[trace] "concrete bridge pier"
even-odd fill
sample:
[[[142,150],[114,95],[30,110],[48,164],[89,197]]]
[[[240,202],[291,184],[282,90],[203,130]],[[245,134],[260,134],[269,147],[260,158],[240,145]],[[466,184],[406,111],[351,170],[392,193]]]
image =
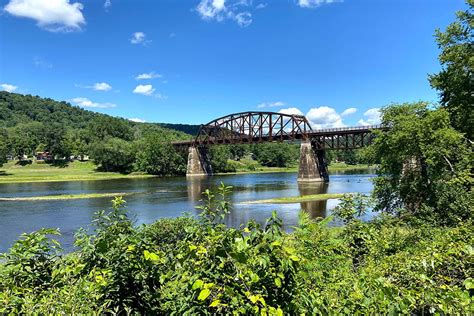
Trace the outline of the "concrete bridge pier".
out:
[[[195,176],[212,175],[212,168],[210,162],[209,151],[207,147],[203,146],[195,147],[197,146],[190,146],[188,152],[188,156],[187,169],[186,176]]]
[[[315,150],[312,145],[311,141],[305,141],[301,143],[300,150],[299,170],[297,182],[328,182],[329,178],[323,150]]]

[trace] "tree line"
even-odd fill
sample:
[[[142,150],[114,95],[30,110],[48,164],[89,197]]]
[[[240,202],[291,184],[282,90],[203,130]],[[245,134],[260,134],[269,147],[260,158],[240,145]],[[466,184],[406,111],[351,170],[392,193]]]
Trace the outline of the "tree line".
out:
[[[174,141],[190,139],[194,137],[181,131],[162,127],[166,126],[190,132],[196,132],[198,126],[175,124],[152,124],[131,122],[127,120],[84,110],[65,103],[33,96],[4,92],[0,92],[0,164],[6,162],[6,156],[20,159],[33,156],[38,152],[48,152],[52,159],[67,159],[71,156],[78,157],[90,156],[102,171],[126,172],[139,171],[159,175],[178,175],[186,173],[187,152],[177,151],[170,143]],[[287,167],[297,165],[299,154],[299,145],[285,144],[257,144],[255,145],[241,145],[215,146],[210,149],[211,162],[214,172],[235,172],[241,158],[249,158],[266,167]],[[360,160],[353,151],[328,154],[328,161],[340,159],[354,165]]]

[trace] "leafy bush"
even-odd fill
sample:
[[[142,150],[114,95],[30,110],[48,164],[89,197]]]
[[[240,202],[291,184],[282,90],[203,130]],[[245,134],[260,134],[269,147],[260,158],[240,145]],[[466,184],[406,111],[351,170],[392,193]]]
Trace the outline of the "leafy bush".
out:
[[[452,228],[434,228],[427,225],[409,226],[395,218],[386,216],[369,223],[361,222],[357,216],[365,211],[366,200],[360,196],[346,197],[335,214],[346,222],[345,227],[331,228],[326,225],[333,219],[313,220],[305,213],[301,213],[299,225],[292,234],[282,231],[282,224],[275,212],[263,227],[252,221],[240,228],[228,228],[221,223],[231,207],[227,199],[230,188],[223,185],[215,192],[205,191],[198,218],[184,217],[160,220],[150,225],[134,226],[126,215],[125,201],[119,197],[115,199],[111,210],[97,213],[91,233],[81,230],[76,235],[76,252],[61,256],[57,243],[46,236],[58,231],[44,230],[23,236],[3,258],[0,268],[0,314],[80,314],[103,313],[126,314],[256,314],[264,315],[309,314],[468,314],[474,313],[473,290],[474,228],[471,220]]]
[[[135,157],[132,144],[124,140],[117,138],[110,138],[102,142],[92,144],[90,148],[91,156],[95,163],[99,165],[102,170],[107,171],[112,171],[127,172],[131,170]]]
[[[135,170],[142,171],[156,175],[168,175],[185,174],[186,170],[186,161],[184,157],[178,153],[170,142],[164,143],[163,141],[163,137],[157,133],[148,133],[136,146],[136,155]]]
[[[451,127],[448,112],[443,109],[431,109],[427,103],[419,102],[394,105],[382,109],[382,123],[386,126],[392,127],[387,131],[375,131],[376,137],[372,145],[366,148],[367,158],[374,163],[379,162],[378,175],[374,182],[375,186],[373,193],[376,199],[376,209],[390,213],[413,218],[417,220],[428,221],[438,225],[455,225],[471,217],[471,211],[467,204],[472,203],[473,197],[472,184],[473,180],[471,171],[473,167],[472,152],[472,145],[466,140],[462,134]]]

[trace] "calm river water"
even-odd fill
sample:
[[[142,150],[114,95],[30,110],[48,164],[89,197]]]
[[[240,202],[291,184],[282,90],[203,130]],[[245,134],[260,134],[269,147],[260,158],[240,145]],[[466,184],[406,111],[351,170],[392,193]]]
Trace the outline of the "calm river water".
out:
[[[21,197],[68,194],[119,192],[133,192],[134,194],[125,197],[129,213],[137,224],[150,223],[162,217],[175,217],[187,212],[197,214],[194,208],[199,202],[203,190],[217,186],[222,182],[233,187],[233,192],[230,197],[234,207],[226,220],[228,225],[238,227],[252,218],[263,224],[275,209],[284,222],[286,230],[297,224],[299,210],[303,209],[309,212],[312,217],[326,217],[338,202],[333,200],[292,204],[242,204],[247,201],[321,193],[343,193],[354,192],[369,193],[373,187],[370,180],[374,175],[369,172],[365,173],[359,171],[355,174],[348,172],[331,173],[329,183],[297,184],[297,173],[269,173],[213,176],[204,178],[169,177],[164,178],[126,179],[99,181],[86,181],[42,183],[0,184],[0,197]],[[89,228],[94,212],[109,207],[111,198],[105,198],[53,201],[0,201],[0,252],[5,252],[21,233],[33,231],[43,227],[59,228],[62,234],[59,240],[67,252],[72,249],[74,231],[81,227]],[[365,216],[370,219],[372,213]]]

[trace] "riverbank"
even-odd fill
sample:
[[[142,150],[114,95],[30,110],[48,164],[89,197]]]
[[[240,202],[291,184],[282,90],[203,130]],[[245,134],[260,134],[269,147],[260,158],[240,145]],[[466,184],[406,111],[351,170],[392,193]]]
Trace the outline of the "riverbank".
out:
[[[330,194],[317,194],[305,195],[290,197],[286,197],[270,199],[259,200],[242,202],[242,204],[289,204],[305,202],[321,201],[325,200],[334,199],[338,199],[342,198],[345,194],[341,193],[334,193]]]
[[[287,167],[269,167],[260,165],[254,161],[249,161],[244,160],[237,162],[233,162],[236,167],[236,172],[218,173],[219,175],[232,174],[238,174],[261,173],[284,172],[298,172],[298,165]],[[375,166],[371,166],[367,164],[348,165],[342,162],[334,163],[328,166],[329,172],[342,171],[353,171],[366,170],[375,168]]]
[[[143,173],[136,173],[124,174],[116,172],[106,172],[98,171],[96,165],[91,161],[82,162],[76,161],[60,166],[43,163],[39,164],[35,162],[27,165],[20,165],[15,161],[10,161],[0,168],[0,184],[9,183],[23,183],[46,182],[77,181],[107,180],[129,178],[148,178],[156,176]],[[273,167],[266,167],[253,163],[252,167],[248,168],[251,162],[244,161],[235,163],[239,166],[234,173],[221,173],[218,175],[231,174],[271,173],[274,172],[298,172],[297,166],[283,168]],[[329,166],[329,172],[340,171],[349,171],[366,170],[371,167],[367,165],[347,165],[344,163],[334,163]]]
[[[98,198],[111,197],[131,195],[129,194],[131,193],[118,192],[114,193],[101,193],[79,194],[72,194],[56,195],[38,196],[26,197],[4,198],[0,197],[0,201],[48,201],[63,200],[86,199]]]
[[[10,161],[0,168],[0,183],[19,183],[42,182],[78,181],[105,180],[127,178],[137,178],[154,177],[151,175],[140,173],[123,174],[115,172],[103,172],[96,170],[97,166],[92,161],[81,162],[77,161],[71,162],[66,165],[60,166],[56,166],[49,164],[38,164],[34,162],[31,164],[22,166],[17,164],[16,161]]]

